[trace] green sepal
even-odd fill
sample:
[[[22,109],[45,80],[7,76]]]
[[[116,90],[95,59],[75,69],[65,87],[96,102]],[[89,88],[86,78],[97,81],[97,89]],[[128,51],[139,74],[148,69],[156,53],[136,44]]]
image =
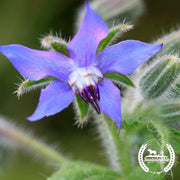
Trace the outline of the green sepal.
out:
[[[78,108],[79,119],[79,123],[82,124],[84,122],[85,122],[86,119],[88,114],[89,106],[89,105],[84,102],[78,94],[76,97],[76,100]]]
[[[132,29],[132,25],[124,24],[120,24],[116,26],[114,26],[114,27],[110,29],[108,36],[102,40],[101,41],[98,46],[97,51],[98,52],[102,50],[111,45],[112,42],[117,38],[122,36],[122,34],[130,29]]]
[[[56,42],[52,42],[51,45],[54,50],[63,54],[69,57],[69,53],[67,49],[67,44],[63,42],[64,43]]]
[[[74,162],[70,162],[63,165],[59,171],[54,174],[49,178],[46,180],[86,180],[101,180],[99,179],[108,180],[116,180],[120,179],[120,175],[108,169],[94,164],[78,161]]]
[[[22,82],[18,88],[17,92],[16,90],[18,96],[23,95],[21,94],[25,94],[24,93],[37,88],[43,88],[48,85],[51,81],[55,80],[57,78],[51,77],[47,77],[49,78],[44,78],[37,81],[33,81],[26,79]]]
[[[109,74],[104,74],[104,76],[112,80],[115,80],[127,85],[132,87],[136,87],[132,81],[128,76],[118,73],[107,73]]]
[[[56,36],[54,36],[50,34],[51,35],[46,36],[41,39],[41,46],[46,49],[49,50],[53,50],[61,53],[69,57],[69,53],[67,49],[67,44],[68,44],[63,38]]]

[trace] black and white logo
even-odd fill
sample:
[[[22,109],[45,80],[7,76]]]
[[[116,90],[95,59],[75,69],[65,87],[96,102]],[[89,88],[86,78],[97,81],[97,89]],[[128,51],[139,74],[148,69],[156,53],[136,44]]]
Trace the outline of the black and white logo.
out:
[[[159,174],[163,172],[167,172],[173,167],[175,160],[175,154],[173,148],[169,143],[163,142],[160,143],[154,140],[149,140],[140,147],[138,154],[138,160],[139,164],[141,167],[145,172],[149,172],[155,174]]]

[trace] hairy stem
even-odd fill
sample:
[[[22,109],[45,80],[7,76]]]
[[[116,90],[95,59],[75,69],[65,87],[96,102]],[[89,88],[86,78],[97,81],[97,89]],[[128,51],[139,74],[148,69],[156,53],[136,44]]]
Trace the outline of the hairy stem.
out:
[[[155,119],[151,121],[151,123],[156,130],[158,134],[160,137],[161,142],[161,146],[160,150],[163,151],[164,151],[164,147],[165,148],[163,145],[164,142],[168,142],[169,141],[169,137],[168,130],[167,126],[166,126],[161,122],[162,121],[158,119],[158,122],[157,120],[156,122],[157,118],[153,118]],[[164,168],[164,164],[162,163],[160,163],[162,169]]]
[[[101,115],[100,119],[99,116],[95,118],[96,123],[98,128],[99,133],[103,143],[108,158],[111,166],[114,171],[118,172],[122,175],[126,175],[127,174],[131,171],[132,167],[131,168],[130,152],[129,148],[131,140],[131,134],[127,133],[123,129],[118,137],[118,130],[113,120],[104,115]]]
[[[66,159],[59,153],[44,143],[40,141],[35,139],[30,135],[26,132],[23,131],[9,123],[7,121],[0,118],[0,136],[7,138],[13,141],[22,145],[27,148],[27,149],[39,154],[47,159],[51,160],[53,162],[57,163],[62,164],[66,162]]]

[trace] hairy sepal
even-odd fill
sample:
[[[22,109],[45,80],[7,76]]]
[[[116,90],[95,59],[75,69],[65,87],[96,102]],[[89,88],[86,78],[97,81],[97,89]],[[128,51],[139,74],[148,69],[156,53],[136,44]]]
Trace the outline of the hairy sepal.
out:
[[[69,57],[69,54],[67,48],[67,44],[68,44],[65,40],[60,37],[56,36],[54,36],[50,34],[51,35],[46,36],[41,39],[41,46],[45,49],[49,50],[53,50],[61,53]]]
[[[51,77],[47,77],[49,78],[45,78],[37,81],[33,81],[26,79],[23,81],[22,81],[18,87],[18,88],[15,92],[17,93],[18,97],[19,97],[25,93],[30,92],[28,91],[34,90],[38,88],[43,88],[47,86],[50,82],[56,79],[57,78]]]
[[[123,34],[123,33],[128,31],[129,30],[133,28],[133,26],[128,24],[120,24],[118,25],[117,25],[111,28],[107,37],[102,40],[99,44],[97,51],[98,52],[110,46],[115,40],[115,39],[120,38]]]
[[[76,107],[74,107],[77,113],[76,124],[78,124],[78,126],[82,127],[85,122],[87,121],[89,109],[89,105],[84,102],[80,97],[78,94],[74,100],[74,106]]]

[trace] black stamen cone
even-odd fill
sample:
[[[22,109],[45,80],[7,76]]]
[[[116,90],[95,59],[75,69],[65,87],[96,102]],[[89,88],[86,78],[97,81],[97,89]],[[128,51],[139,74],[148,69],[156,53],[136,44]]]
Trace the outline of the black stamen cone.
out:
[[[90,103],[95,110],[96,110],[97,114],[101,114],[101,111],[99,106],[96,101],[92,101],[94,102],[90,102]]]
[[[80,96],[84,102],[88,104],[89,102],[88,98],[87,97],[84,92],[85,91],[83,91],[79,93]]]
[[[88,86],[83,89],[83,90],[79,92],[80,97],[88,104],[91,104],[94,109],[96,110],[97,114],[100,114],[101,112],[100,108],[97,102],[97,100],[100,100],[99,91],[98,87],[95,87],[91,85],[92,86]]]

